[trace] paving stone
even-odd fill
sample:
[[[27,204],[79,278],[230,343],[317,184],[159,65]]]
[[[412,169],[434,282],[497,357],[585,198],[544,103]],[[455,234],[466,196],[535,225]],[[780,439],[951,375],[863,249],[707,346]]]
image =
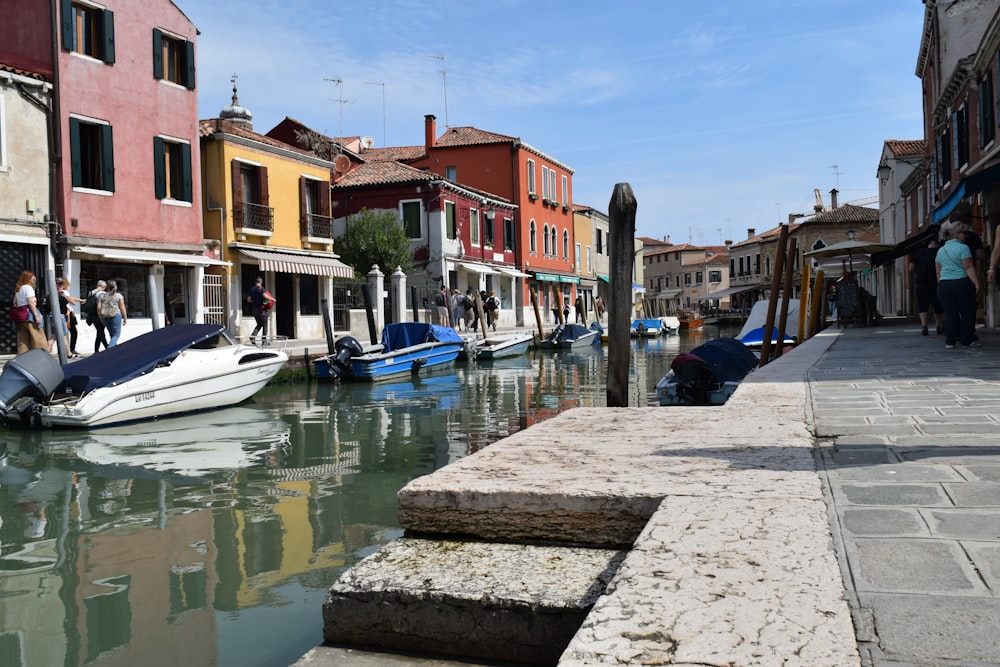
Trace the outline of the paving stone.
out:
[[[915,506],[951,506],[952,504],[939,485],[935,484],[874,484],[845,484],[836,488],[835,493],[842,496],[845,503],[856,505]]]
[[[915,510],[858,508],[843,510],[840,515],[843,528],[851,533],[860,537],[885,536],[897,536],[928,537],[929,533],[925,523],[922,518]]]
[[[839,466],[844,465],[868,465],[898,463],[898,460],[890,449],[886,447],[847,446],[839,441],[830,454],[830,459]]]
[[[968,665],[970,661],[982,661],[976,664],[996,665],[997,650],[996,639],[1000,634],[1000,600],[941,595],[918,598],[902,595],[871,595],[869,602],[879,624],[879,643],[881,650],[895,657],[910,658],[920,665],[942,664],[942,661],[953,660],[962,665]]]
[[[913,463],[899,463],[895,464],[872,466],[853,466],[842,468],[832,471],[840,480],[853,481],[912,482],[933,482],[962,481],[962,477],[951,467],[946,465],[924,465]]]
[[[969,541],[963,541],[962,545],[973,560],[974,564],[994,595],[1000,594],[1000,544],[994,542],[988,543]]]
[[[985,540],[1000,540],[1000,508],[994,509],[982,509],[972,510],[964,509],[930,509],[925,512],[932,531],[935,535],[960,539]]]
[[[858,540],[848,549],[856,563],[854,570],[858,590],[889,592],[930,593],[983,592],[975,572],[970,567],[962,549],[954,541],[900,538],[896,539],[863,538]]]
[[[967,464],[962,467],[971,474],[973,479],[985,482],[1000,482],[1000,465],[989,465]]]
[[[965,482],[954,484],[944,484],[945,491],[953,498],[955,505],[966,507],[1000,507],[1000,483],[980,483]]]

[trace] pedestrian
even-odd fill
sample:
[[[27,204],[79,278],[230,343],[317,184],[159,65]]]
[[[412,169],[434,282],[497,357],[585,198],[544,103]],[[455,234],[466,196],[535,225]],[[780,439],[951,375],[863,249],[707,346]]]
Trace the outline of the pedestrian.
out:
[[[81,302],[69,292],[70,282],[65,278],[61,277],[56,280],[60,309],[68,334],[66,342],[69,358],[77,358],[81,356],[76,352],[76,346],[78,338],[77,317],[72,305]]]
[[[180,302],[182,299],[182,295],[173,295],[171,290],[169,287],[164,290],[164,316],[165,326],[170,326],[174,325],[174,304]]]
[[[921,335],[927,336],[929,332],[928,327],[930,309],[933,305],[933,312],[936,323],[936,334],[941,335],[944,331],[944,324],[943,307],[937,293],[937,283],[935,259],[939,245],[937,239],[932,239],[926,247],[918,250],[909,257],[908,269],[912,278],[921,326]]]
[[[946,348],[953,349],[958,342],[964,347],[980,347],[980,342],[974,339],[974,332],[976,312],[976,297],[979,290],[978,278],[976,274],[970,248],[964,243],[963,238],[968,229],[967,225],[950,221],[942,225],[942,234],[946,241],[937,251],[935,262],[938,281],[938,295],[944,309],[944,331]]]
[[[105,289],[98,297],[98,315],[107,331],[109,338],[107,346],[109,348],[117,345],[121,335],[122,328],[127,322],[127,312],[124,296],[117,291],[117,283],[113,280],[107,280]]]
[[[597,316],[599,322],[603,322],[604,315],[605,311],[605,306],[604,302],[603,297],[599,296],[595,298],[594,305]]]
[[[491,290],[485,301],[487,324],[494,331],[496,331],[500,305],[500,300],[496,295],[495,290]]]
[[[262,277],[257,277],[254,285],[249,292],[246,299],[251,305],[251,311],[255,321],[255,327],[250,335],[250,342],[253,344],[258,333],[260,333],[262,338],[262,343],[266,343],[267,338],[268,320],[269,311],[273,306],[275,301],[268,291],[264,287],[264,282]]]
[[[460,330],[464,325],[464,317],[465,313],[461,298],[462,294],[458,288],[452,290],[451,301],[450,301],[453,325],[456,330]]]
[[[17,324],[17,339],[16,350],[18,355],[33,349],[47,349],[48,345],[44,331],[44,322],[39,308],[35,289],[37,282],[36,276],[29,270],[24,270],[20,276],[15,288],[11,317]]]
[[[475,305],[475,298],[470,287],[461,298],[464,311],[466,331],[476,331],[478,324],[478,314]]]
[[[584,310],[584,305],[583,301],[582,296],[578,295],[575,301],[574,308],[575,306],[575,322],[586,324],[586,316]]]
[[[107,283],[103,280],[99,280],[96,284],[95,288],[91,291],[81,307],[81,314],[86,317],[85,321],[95,328],[95,337],[94,354],[98,353],[103,345],[104,349],[108,349],[108,342],[106,336],[106,330],[98,312],[98,306],[101,296],[107,287]]]
[[[449,326],[449,312],[448,303],[449,301],[447,287],[442,284],[440,291],[435,296],[435,304],[437,311],[440,326]]]

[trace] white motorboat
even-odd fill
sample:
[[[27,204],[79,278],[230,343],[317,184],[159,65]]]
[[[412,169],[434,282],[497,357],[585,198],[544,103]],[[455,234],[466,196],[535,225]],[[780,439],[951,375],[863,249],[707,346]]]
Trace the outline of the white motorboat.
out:
[[[0,411],[7,422],[35,427],[65,427],[90,428],[231,406],[251,397],[273,377],[289,358],[282,349],[248,345],[237,342],[220,325],[188,324],[158,329],[80,361],[61,366],[46,350],[30,350],[8,362],[0,379]]]
[[[534,338],[532,334],[516,333],[509,335],[497,335],[477,341],[475,349],[475,358],[479,360],[492,360],[512,357],[525,354]]]
[[[680,328],[680,319],[675,316],[662,316],[658,318],[661,324],[664,334],[674,334],[678,332]]]

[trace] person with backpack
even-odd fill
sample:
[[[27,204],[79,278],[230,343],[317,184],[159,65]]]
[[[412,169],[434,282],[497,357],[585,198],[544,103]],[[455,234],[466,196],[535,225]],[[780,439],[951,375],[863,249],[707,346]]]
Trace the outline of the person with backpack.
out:
[[[448,294],[446,286],[442,286],[439,292],[435,293],[435,305],[437,309],[439,324],[442,326],[448,326],[449,322]]]
[[[110,279],[106,284],[106,288],[98,297],[97,313],[109,335],[108,348],[116,346],[119,340],[123,326],[127,323],[127,311],[124,296],[117,291],[116,281]]]
[[[464,311],[465,325],[467,331],[475,331],[478,325],[478,314],[475,307],[475,303],[472,290],[469,287],[464,295],[460,295],[460,301]]]
[[[251,309],[256,325],[250,336],[250,342],[254,344],[257,333],[261,333],[262,339],[262,343],[266,343],[267,339],[268,316],[275,303],[275,299],[271,295],[264,287],[262,277],[258,277],[254,286],[250,290],[246,300],[251,304]]]
[[[487,326],[496,331],[497,320],[500,303],[498,298],[494,290],[491,290],[488,297],[484,298],[485,306]]]
[[[103,280],[99,280],[96,285],[95,289],[90,292],[81,307],[81,314],[87,323],[96,328],[94,352],[95,354],[100,351],[102,344],[107,350],[108,344],[105,332],[105,327],[98,314],[97,309],[100,296],[106,288],[106,282]]]

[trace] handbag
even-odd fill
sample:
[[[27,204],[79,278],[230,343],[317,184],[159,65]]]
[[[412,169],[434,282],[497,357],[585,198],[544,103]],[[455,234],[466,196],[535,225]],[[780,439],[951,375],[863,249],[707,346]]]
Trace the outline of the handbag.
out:
[[[16,324],[23,323],[29,321],[29,306],[27,305],[20,306],[16,305],[16,297],[12,304],[9,316],[11,321]]]

